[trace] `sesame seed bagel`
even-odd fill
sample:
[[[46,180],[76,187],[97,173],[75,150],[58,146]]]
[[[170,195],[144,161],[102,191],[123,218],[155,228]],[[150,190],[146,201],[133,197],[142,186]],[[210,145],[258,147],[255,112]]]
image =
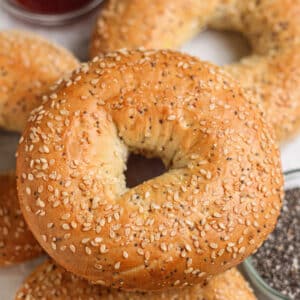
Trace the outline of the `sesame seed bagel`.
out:
[[[249,0],[245,1],[235,0],[219,0],[215,1],[183,0],[107,0],[99,15],[92,38],[90,52],[92,57],[102,52],[125,48],[132,49],[143,46],[150,49],[177,48],[194,35],[208,26],[215,29],[236,31],[242,33],[248,40],[252,49],[252,54],[236,63],[225,66],[225,69],[235,77],[247,91],[252,92],[264,109],[268,121],[273,125],[278,142],[282,142],[296,134],[300,128],[300,35],[300,0]]]
[[[14,174],[10,173],[6,174],[0,174],[0,266],[4,266],[23,262],[39,256],[42,251],[40,247],[29,230],[22,215],[19,205],[16,188],[16,178]]]
[[[201,27],[205,26],[214,12],[219,0],[204,1],[192,0],[155,0],[151,1],[147,0],[110,0],[105,2],[104,6],[101,10],[94,29],[90,46],[90,56],[93,57],[105,51],[109,51],[124,48],[129,48],[134,49],[142,46],[148,48],[158,49],[179,47],[183,42],[197,33]]]
[[[24,215],[35,236],[50,256],[69,271],[96,283],[116,288],[146,290],[155,290],[175,286],[204,282],[208,276],[218,274],[239,263],[254,251],[274,228],[281,205],[282,189],[282,178],[279,152],[272,138],[272,132],[253,103],[245,96],[235,81],[214,66],[187,55],[170,51],[123,51],[98,57],[75,72],[70,79],[61,83],[57,90],[50,95],[48,101],[32,113],[18,149],[17,168],[19,197]],[[124,175],[127,157],[130,152],[150,157],[160,157],[169,171],[128,190]]]
[[[107,300],[111,299],[144,300],[173,300],[177,299],[184,300],[254,300],[256,299],[248,284],[239,272],[234,268],[212,278],[204,288],[198,285],[181,289],[179,288],[161,292],[150,292],[146,293],[138,292],[126,292],[107,288],[91,284],[87,281],[69,273],[62,268],[57,266],[52,261],[47,261],[34,270],[32,274],[27,278],[17,293],[15,299],[38,300],[38,299],[49,300],[58,299],[56,300],[87,299],[99,300],[103,299]]]
[[[78,62],[74,56],[66,50],[53,44],[42,38],[31,33],[18,31],[1,31],[0,35],[0,127],[7,130],[22,131],[31,110],[37,106],[42,102],[41,95],[49,91],[49,86],[66,74],[74,69],[78,66]]]

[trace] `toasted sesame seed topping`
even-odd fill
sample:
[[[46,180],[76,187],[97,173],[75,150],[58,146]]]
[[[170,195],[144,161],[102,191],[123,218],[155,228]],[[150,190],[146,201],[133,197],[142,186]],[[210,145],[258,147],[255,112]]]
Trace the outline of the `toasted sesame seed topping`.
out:
[[[214,243],[210,243],[209,246],[213,249],[217,249],[218,248],[218,244]]]
[[[276,146],[262,118],[234,81],[215,67],[183,54],[167,51],[156,51],[146,52],[138,50],[117,53],[119,60],[112,54],[99,57],[97,62],[89,62],[85,71],[76,70],[68,81],[64,81],[51,93],[57,96],[50,98],[40,110],[33,113],[19,150],[18,164],[19,168],[18,185],[26,217],[34,223],[42,226],[32,226],[37,236],[45,235],[48,240],[40,239],[50,254],[67,268],[84,277],[102,280],[116,288],[125,288],[129,286],[126,274],[139,274],[141,269],[160,275],[148,284],[154,289],[172,286],[178,280],[180,285],[203,281],[212,274],[201,272],[223,264],[233,265],[254,251],[256,247],[272,229],[280,207],[282,179],[279,156]],[[124,173],[130,151],[160,157],[169,169],[161,176],[156,177],[132,188],[127,188]],[[159,257],[159,264],[152,264]],[[37,119],[42,111],[43,119]],[[114,277],[110,274],[113,267]]]

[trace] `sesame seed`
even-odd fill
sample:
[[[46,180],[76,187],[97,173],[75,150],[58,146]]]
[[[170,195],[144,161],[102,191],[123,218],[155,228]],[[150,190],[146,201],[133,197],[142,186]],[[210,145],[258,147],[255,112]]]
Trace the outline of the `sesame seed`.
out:
[[[103,238],[99,237],[97,237],[94,239],[95,243],[101,243],[103,240]]]
[[[85,251],[87,255],[91,255],[92,253],[91,249],[89,247],[85,247]]]
[[[209,246],[213,249],[217,249],[218,248],[218,244],[214,243],[210,243]]]
[[[92,79],[91,82],[92,85],[96,85],[99,81],[99,79]]]
[[[137,251],[138,254],[142,256],[144,255],[144,250],[142,248],[138,248]]]
[[[107,252],[106,245],[104,244],[103,243],[100,247],[100,253],[102,253],[102,254]]]
[[[221,218],[222,216],[220,213],[216,212],[214,212],[213,216],[216,218]]]
[[[192,250],[191,246],[187,244],[186,243],[185,248],[188,252],[191,252]]]
[[[76,249],[74,245],[72,244],[70,245],[69,246],[69,250],[70,248],[71,252],[75,253],[76,251]]]
[[[70,230],[70,228],[69,224],[65,223],[63,225],[62,223],[62,228],[65,230]]]
[[[94,267],[99,270],[100,270],[104,267],[100,264],[95,264]]]
[[[174,283],[174,286],[176,286],[180,284],[180,280],[176,280]]]
[[[161,243],[160,247],[163,252],[166,252],[167,251],[167,247],[165,243]]]
[[[244,246],[240,248],[238,252],[241,254],[241,253],[245,253],[246,248]]]
[[[51,246],[53,250],[56,250],[57,247],[55,243],[53,242],[51,242]]]
[[[176,119],[176,116],[174,115],[169,115],[167,118],[168,121],[172,121]]]

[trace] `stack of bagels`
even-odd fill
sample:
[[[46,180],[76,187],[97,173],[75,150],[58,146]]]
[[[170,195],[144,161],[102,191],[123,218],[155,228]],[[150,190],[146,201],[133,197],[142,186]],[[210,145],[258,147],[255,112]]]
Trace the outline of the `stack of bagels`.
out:
[[[260,1],[216,0],[210,1],[188,0],[107,0],[101,8],[91,41],[90,61],[80,64],[70,52],[30,33],[14,31],[0,31],[0,125],[3,130],[16,131],[21,134],[17,154],[17,171],[0,175],[0,265],[4,266],[24,262],[45,253],[50,257],[28,277],[16,295],[16,299],[183,299],[221,300],[256,299],[248,284],[235,267],[260,247],[275,226],[280,211],[283,194],[283,179],[278,145],[297,133],[300,126],[300,54],[299,49],[300,19],[296,17],[300,8],[300,2],[289,0]],[[174,50],[206,26],[214,28],[239,31],[249,39],[253,53],[239,62],[221,68]],[[129,189],[124,173],[130,153],[161,159],[167,171]]]

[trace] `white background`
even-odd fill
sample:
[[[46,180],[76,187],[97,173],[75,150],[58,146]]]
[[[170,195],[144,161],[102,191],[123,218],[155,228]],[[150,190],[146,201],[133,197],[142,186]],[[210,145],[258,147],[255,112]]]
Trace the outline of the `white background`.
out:
[[[25,24],[11,17],[0,8],[0,29],[8,29],[15,28],[34,31],[70,49],[79,58],[83,61],[87,59],[87,52],[90,35],[95,19],[95,13],[94,13],[75,23],[67,26],[54,28],[42,28],[36,25]],[[216,31],[205,31],[188,43],[183,48],[184,51],[197,56],[204,60],[208,60],[216,63],[220,65],[234,61],[247,54],[249,50],[246,43],[243,38],[236,34],[215,32]],[[15,292],[28,272],[37,261],[15,267],[2,268],[0,271],[0,300],[7,300],[14,299]],[[0,130],[0,171],[2,171],[14,168],[14,153],[18,136],[14,134],[6,133]],[[300,137],[283,146],[281,150],[282,161],[284,170],[300,168],[300,159],[297,154],[300,154]]]

